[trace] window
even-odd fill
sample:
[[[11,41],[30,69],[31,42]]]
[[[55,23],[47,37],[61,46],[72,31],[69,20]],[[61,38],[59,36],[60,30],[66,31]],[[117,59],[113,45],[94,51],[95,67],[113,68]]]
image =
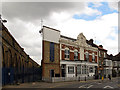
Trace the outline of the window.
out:
[[[99,59],[99,64],[101,67],[101,61]]]
[[[50,61],[53,62],[54,62],[54,43],[51,42],[50,45]]]
[[[105,66],[107,66],[107,61],[104,61],[103,64]]]
[[[84,74],[88,74],[88,66],[86,65],[84,65]]]
[[[101,57],[101,54],[99,50],[99,57]]]
[[[77,68],[77,74],[81,74],[81,65],[78,65]]]
[[[86,67],[86,74],[90,73],[87,71],[89,70],[87,65]]]
[[[69,66],[68,69],[68,74],[74,74],[74,67],[73,66]]]
[[[89,53],[87,52],[86,51],[85,56],[86,60],[89,61]]]
[[[90,67],[89,70],[90,73],[93,73],[93,67]]]
[[[104,59],[106,57],[106,53],[104,51]]]
[[[86,72],[86,68],[85,70],[86,66],[84,66],[86,65],[82,66],[82,74],[85,74]]]
[[[65,58],[69,58],[69,49],[65,49]]]
[[[78,51],[74,51],[74,60],[78,60]]]
[[[95,61],[95,55],[96,54],[92,53],[92,61]]]

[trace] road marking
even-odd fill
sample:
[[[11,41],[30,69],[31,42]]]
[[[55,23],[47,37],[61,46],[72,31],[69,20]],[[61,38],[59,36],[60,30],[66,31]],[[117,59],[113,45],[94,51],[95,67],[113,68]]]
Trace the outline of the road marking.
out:
[[[114,87],[108,86],[103,87],[106,88],[112,88]]]
[[[103,83],[99,83],[97,84],[101,84]]]
[[[86,88],[89,88],[93,86],[94,85],[91,85]]]
[[[83,85],[78,88],[89,88],[93,86],[94,85],[88,85],[90,86],[86,85]]]
[[[85,85],[83,85],[78,88],[85,88]]]

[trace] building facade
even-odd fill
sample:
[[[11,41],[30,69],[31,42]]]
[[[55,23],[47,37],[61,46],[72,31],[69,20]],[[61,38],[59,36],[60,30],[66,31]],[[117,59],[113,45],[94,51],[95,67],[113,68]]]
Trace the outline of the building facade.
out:
[[[98,58],[98,72],[99,78],[105,77],[104,76],[104,60],[106,59],[107,55],[107,50],[102,47],[104,46],[100,45],[98,47],[98,55],[99,53]]]
[[[104,69],[104,78],[108,78],[109,75],[112,76],[112,71],[113,67],[112,60],[108,58],[106,58],[103,63]]]
[[[21,47],[10,33],[6,27],[1,23],[0,22],[1,27],[0,28],[0,46],[2,53],[2,83],[3,85],[10,84],[21,83],[35,81],[37,78],[38,80],[37,76],[40,73],[40,68],[39,64],[38,64],[27,55],[22,47]]]
[[[120,51],[117,55],[113,56],[110,57],[112,57],[113,67],[113,76],[120,76]]]
[[[98,48],[88,44],[85,36],[81,32],[78,36],[77,39],[72,38],[61,35],[59,30],[54,29],[46,26],[43,26],[42,30],[40,32],[42,33],[43,39],[43,49],[42,66],[42,77],[44,80],[48,78],[55,77],[93,77],[98,71],[98,67],[97,69],[98,63]]]

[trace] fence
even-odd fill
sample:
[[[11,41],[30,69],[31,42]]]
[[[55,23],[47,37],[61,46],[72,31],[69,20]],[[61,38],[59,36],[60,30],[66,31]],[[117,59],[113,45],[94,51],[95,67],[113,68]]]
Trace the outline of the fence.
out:
[[[43,81],[50,82],[59,82],[64,81],[62,82],[67,81],[82,81],[91,80],[95,78],[93,77],[88,77],[82,76],[80,77],[56,77],[46,78],[42,78]]]
[[[35,68],[33,73],[32,69],[27,70],[30,72],[25,73],[23,72],[19,73],[15,73],[15,68],[2,68],[2,85],[13,84],[21,83],[30,82],[38,81],[42,79],[41,69],[39,68]]]

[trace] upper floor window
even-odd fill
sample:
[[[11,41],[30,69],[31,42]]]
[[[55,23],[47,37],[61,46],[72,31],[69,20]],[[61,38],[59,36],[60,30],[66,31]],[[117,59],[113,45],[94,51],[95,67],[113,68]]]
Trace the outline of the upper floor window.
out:
[[[99,66],[101,66],[101,61],[99,59]]]
[[[78,51],[74,51],[74,60],[78,60]]]
[[[99,50],[99,57],[101,57],[101,52]]]
[[[53,62],[54,62],[54,43],[52,41],[50,44],[50,61]]]
[[[96,54],[92,53],[92,61],[95,61],[95,55]]]
[[[70,49],[65,49],[65,58],[69,58],[69,52],[70,54],[69,50]]]
[[[104,58],[106,58],[106,53],[104,51]]]
[[[89,53],[87,51],[85,54],[85,60],[89,61]]]
[[[103,63],[104,67],[105,66],[107,65],[107,61],[104,60]]]

